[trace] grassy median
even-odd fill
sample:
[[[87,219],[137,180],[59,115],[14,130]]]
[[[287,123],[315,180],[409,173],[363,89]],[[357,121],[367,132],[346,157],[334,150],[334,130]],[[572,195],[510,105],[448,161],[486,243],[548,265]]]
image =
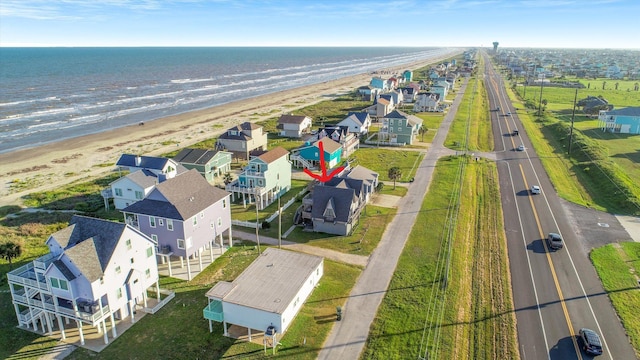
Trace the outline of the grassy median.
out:
[[[513,309],[506,241],[503,229],[497,172],[494,163],[460,158],[444,158],[438,162],[433,181],[400,259],[393,278],[373,324],[362,359],[416,358],[429,354],[429,359],[517,359],[519,355],[517,348],[515,314]],[[446,229],[451,220],[455,221],[455,231],[449,247]],[[450,213],[452,197],[459,200],[459,212]],[[457,179],[462,163],[468,161],[461,185]],[[447,286],[443,283],[448,255],[450,265]]]

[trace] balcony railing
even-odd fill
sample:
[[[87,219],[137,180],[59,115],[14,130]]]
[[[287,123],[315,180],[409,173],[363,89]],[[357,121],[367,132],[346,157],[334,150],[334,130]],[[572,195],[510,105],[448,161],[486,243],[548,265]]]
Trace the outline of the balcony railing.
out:
[[[49,253],[45,255],[40,257],[33,261],[35,268],[46,270],[50,264],[54,261],[57,256],[52,253]]]
[[[41,290],[49,292],[50,291],[49,284],[45,281],[38,281],[34,267],[34,262],[31,262],[16,269],[7,274],[8,281],[12,283],[30,287],[37,288]]]
[[[223,310],[221,301],[213,300],[208,306],[203,309],[203,315],[205,319],[212,320],[218,322],[224,322],[224,317]]]

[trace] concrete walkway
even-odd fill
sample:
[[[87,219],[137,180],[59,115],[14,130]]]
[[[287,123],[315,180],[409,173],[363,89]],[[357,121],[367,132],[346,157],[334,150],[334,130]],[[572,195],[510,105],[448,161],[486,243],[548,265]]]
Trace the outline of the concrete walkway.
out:
[[[433,141],[433,145],[419,166],[415,179],[409,188],[407,193],[399,203],[397,214],[387,227],[378,246],[369,259],[369,263],[354,286],[344,307],[344,316],[342,321],[335,322],[333,328],[323,346],[318,358],[322,360],[345,359],[358,359],[363,349],[369,333],[369,328],[377,313],[378,308],[385,295],[399,259],[422,204],[423,199],[429,187],[437,161],[441,157],[451,154],[451,150],[444,148],[444,141],[467,86],[468,79],[465,79],[449,111],[445,117]]]

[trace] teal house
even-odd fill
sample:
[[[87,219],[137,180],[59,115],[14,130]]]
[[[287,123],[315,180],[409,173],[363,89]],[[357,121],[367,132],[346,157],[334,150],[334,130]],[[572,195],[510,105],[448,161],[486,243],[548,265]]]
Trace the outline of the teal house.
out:
[[[610,111],[603,110],[599,112],[599,126],[604,131],[608,131],[613,133],[636,134],[640,134],[640,107],[629,107],[616,110],[608,110]]]
[[[412,145],[422,126],[422,119],[412,115],[409,115],[401,111],[396,110],[386,115],[382,118],[383,125],[378,134],[383,144],[392,145]]]
[[[265,208],[276,200],[291,188],[291,164],[289,161],[289,152],[285,149],[281,147],[277,147],[259,156],[252,158],[237,179],[226,185],[225,189],[232,194],[232,201],[235,201],[236,196],[243,199],[243,203],[246,207],[247,202],[257,202],[260,210]]]
[[[405,70],[402,75],[406,83],[407,82],[411,82],[412,80],[413,75],[412,71],[408,70]]]
[[[341,162],[342,152],[342,145],[333,140],[328,137],[325,137],[311,144],[307,144],[297,149],[293,150],[290,158],[294,164],[296,166],[310,169],[319,168],[320,162],[320,157],[319,144],[322,143],[324,154],[323,156],[325,163],[326,170],[336,166]]]

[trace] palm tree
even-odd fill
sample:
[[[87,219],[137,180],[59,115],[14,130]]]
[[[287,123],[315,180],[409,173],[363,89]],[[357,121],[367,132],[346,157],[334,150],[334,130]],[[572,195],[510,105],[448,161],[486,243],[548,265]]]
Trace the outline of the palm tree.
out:
[[[615,85],[615,90],[618,90],[619,82],[616,82]]]
[[[602,90],[605,90],[605,87],[607,82],[605,81],[603,81],[602,86]]]
[[[634,82],[634,91],[638,91],[640,89],[640,85],[637,81],[635,84]]]
[[[388,174],[389,179],[393,180],[394,184],[394,191],[396,188],[396,181],[400,179],[402,175],[401,170],[399,167],[393,167],[389,169]]]
[[[233,180],[233,179],[232,175],[228,172],[224,174],[223,179],[225,185],[226,185],[230,184]]]
[[[12,260],[18,257],[22,254],[22,249],[20,244],[12,242],[8,242],[6,243],[0,244],[0,257],[8,261],[10,271],[12,268]]]

